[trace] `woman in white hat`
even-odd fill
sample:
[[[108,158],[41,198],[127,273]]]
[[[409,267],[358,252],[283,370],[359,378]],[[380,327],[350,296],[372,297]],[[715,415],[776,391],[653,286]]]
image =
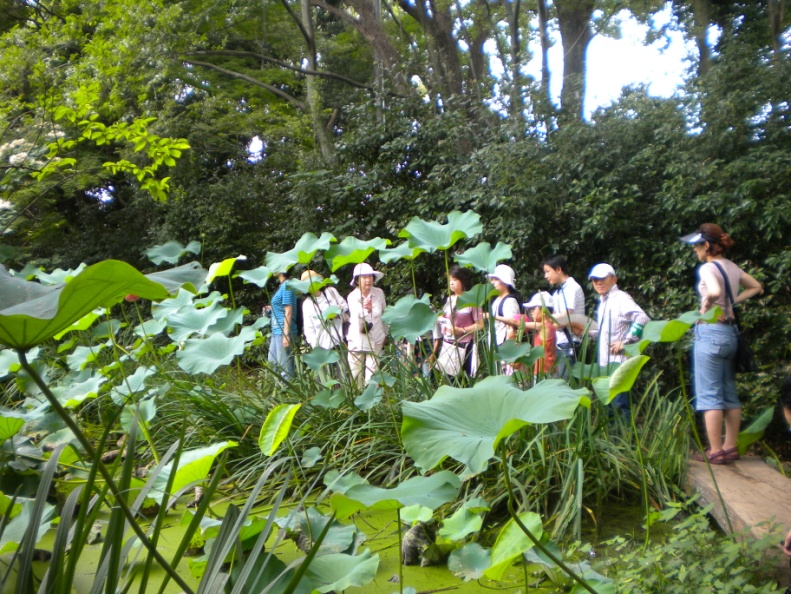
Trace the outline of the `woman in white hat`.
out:
[[[342,328],[344,319],[348,317],[348,306],[346,300],[342,297],[334,286],[326,286],[320,289],[316,289],[311,285],[308,295],[302,303],[303,332],[305,339],[312,348],[332,349],[340,344],[343,337]],[[300,280],[304,282],[308,280],[320,284],[323,278],[320,274],[312,270],[305,270],[302,274]],[[335,305],[340,311],[338,315],[329,320],[324,317],[324,312]]]
[[[521,313],[520,308],[521,298],[515,288],[515,275],[513,269],[509,266],[502,264],[496,266],[494,272],[487,276],[498,294],[492,303],[489,316],[494,320],[494,330],[495,344],[502,345],[509,337],[509,331],[518,327]]]
[[[353,377],[360,388],[369,382],[371,377],[378,369],[377,356],[381,354],[386,337],[386,331],[382,321],[382,315],[386,307],[385,293],[374,284],[384,276],[381,272],[374,270],[367,262],[355,266],[350,284],[356,288],[348,295],[347,299],[350,315],[350,324],[347,336],[349,366]],[[365,370],[363,383],[363,369]]]

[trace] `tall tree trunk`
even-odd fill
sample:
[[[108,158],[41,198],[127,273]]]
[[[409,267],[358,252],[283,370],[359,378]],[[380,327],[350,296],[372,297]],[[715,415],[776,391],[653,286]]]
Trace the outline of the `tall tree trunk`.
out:
[[[693,7],[694,35],[699,54],[698,76],[703,76],[709,71],[711,64],[711,51],[708,42],[707,34],[709,26],[711,22],[710,5],[710,0],[693,0]]]
[[[551,44],[548,29],[548,13],[547,0],[537,0],[537,6],[539,29],[541,53],[541,79],[540,83],[541,89],[542,105],[545,101],[544,109],[539,110],[546,115],[550,115],[553,110],[550,85],[551,80],[550,75],[548,54]]]
[[[319,90],[319,79],[313,75],[306,75],[306,90],[307,94],[306,101],[311,114],[315,138],[319,146],[321,156],[329,162],[334,162],[334,147],[328,129],[323,121],[322,114],[321,96]],[[302,30],[308,49],[307,54],[308,70],[317,71],[317,56],[315,40],[315,34],[313,25],[310,0],[301,0],[301,12]]]
[[[558,18],[564,52],[564,62],[563,85],[561,95],[561,117],[565,118],[582,119],[585,93],[586,55],[587,48],[592,38],[590,23],[594,8],[594,0],[556,0],[555,4],[558,12]]]
[[[512,118],[521,118],[524,110],[523,89],[521,70],[522,60],[519,21],[521,4],[520,0],[506,0],[504,4],[509,27],[510,47],[510,60],[511,80],[510,103],[509,110]]]
[[[785,0],[768,0],[768,9],[770,25],[770,31],[774,60],[778,62],[781,58],[780,52],[781,46],[781,41],[780,36],[783,31],[783,27],[785,12]]]

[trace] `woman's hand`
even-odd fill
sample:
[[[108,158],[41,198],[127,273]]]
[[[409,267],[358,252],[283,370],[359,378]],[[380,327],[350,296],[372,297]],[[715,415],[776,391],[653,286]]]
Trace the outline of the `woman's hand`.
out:
[[[290,335],[288,334],[284,334],[282,338],[282,343],[284,348],[289,348],[290,344]]]

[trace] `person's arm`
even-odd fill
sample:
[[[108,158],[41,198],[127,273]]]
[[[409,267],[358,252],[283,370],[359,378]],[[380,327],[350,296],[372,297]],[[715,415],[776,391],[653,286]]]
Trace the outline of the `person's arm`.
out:
[[[782,549],[784,553],[788,556],[791,556],[791,529],[786,536],[782,545]]]
[[[632,320],[623,339],[611,342],[610,347],[610,352],[614,354],[618,354],[622,352],[625,345],[634,343],[640,339],[643,329],[650,319],[641,307],[629,296],[626,309],[622,314],[628,320]]]
[[[755,296],[763,294],[763,288],[762,284],[749,274],[743,271],[738,282],[743,289],[734,299],[735,304],[741,303]]]
[[[284,305],[284,315],[283,342],[283,347],[288,347],[290,344],[290,336],[293,313],[294,309],[292,305]]]

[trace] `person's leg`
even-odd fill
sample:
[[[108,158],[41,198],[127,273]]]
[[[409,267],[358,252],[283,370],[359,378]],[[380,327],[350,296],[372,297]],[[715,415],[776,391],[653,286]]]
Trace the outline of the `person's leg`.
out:
[[[278,372],[282,374],[284,367],[282,336],[273,334],[271,335],[268,354],[268,362],[275,367]]]
[[[357,384],[358,388],[363,388],[362,375],[362,371],[365,357],[365,353],[360,351],[349,351],[348,355],[348,359],[350,371],[353,381]]]
[[[631,421],[630,398],[630,392],[623,392],[614,397],[610,404],[622,417],[627,426]]]
[[[374,345],[374,352],[365,353],[365,384],[370,383],[372,377],[378,370],[378,356],[382,350],[382,345]]]
[[[722,429],[723,419],[724,415],[722,410],[711,410],[705,411],[704,416],[705,425],[709,447],[709,455],[717,453],[723,450]]]
[[[282,346],[282,339],[281,337],[282,356],[282,363],[281,363],[283,370],[282,375],[284,379],[290,380],[295,376],[294,360],[293,349],[290,342],[288,347]]]
[[[741,408],[735,408],[724,411],[725,429],[725,440],[722,449],[729,450],[736,448],[738,435],[741,423]]]

